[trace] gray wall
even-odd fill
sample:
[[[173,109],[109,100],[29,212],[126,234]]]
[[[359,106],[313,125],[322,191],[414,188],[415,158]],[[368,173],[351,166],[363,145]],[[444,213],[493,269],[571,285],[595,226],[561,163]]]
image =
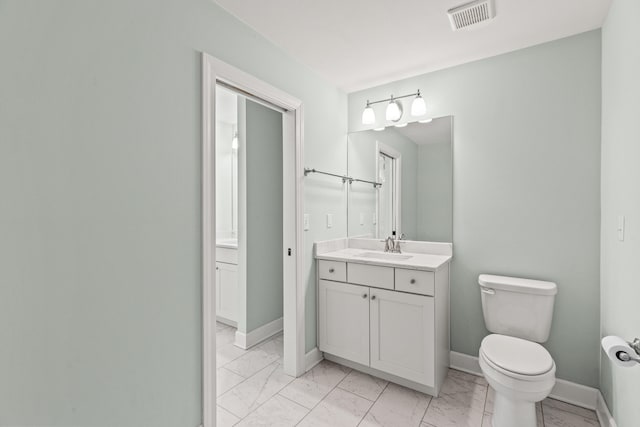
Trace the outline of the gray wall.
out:
[[[416,224],[417,230],[416,240],[451,242],[452,238],[453,221],[452,208],[453,201],[452,180],[453,173],[452,141],[451,135],[449,140],[427,143],[418,147],[417,192],[417,220]]]
[[[34,0],[2,0],[0,8],[0,238],[0,425],[97,426],[198,426],[201,421],[201,138],[201,51],[206,51],[303,100],[305,109],[305,163],[319,168],[333,166],[346,171],[346,158],[336,160],[334,153],[345,148],[347,97],[208,0],[60,0],[53,2]],[[305,181],[307,206],[314,228],[306,245],[308,278],[312,278],[311,241],[346,235],[346,200],[309,179]],[[330,231],[316,223],[328,209],[343,213]]]
[[[246,231],[241,229],[240,233],[246,233],[247,250],[246,270],[246,329],[242,332],[249,332],[283,316],[283,220],[283,156],[282,143],[283,133],[281,113],[247,100],[246,105]]]
[[[349,131],[362,130],[361,114],[367,99],[374,100],[413,92],[419,87],[434,117],[454,115],[454,192],[453,237],[454,251],[451,285],[451,334],[452,350],[476,356],[481,340],[487,333],[484,327],[477,278],[481,272],[543,279],[557,282],[559,287],[551,336],[546,345],[557,363],[557,377],[590,386],[598,386],[600,172],[600,31],[593,31],[572,37],[351,94],[349,98]]]
[[[640,156],[640,142],[637,125],[640,114],[640,58],[638,47],[640,31],[635,19],[640,16],[640,3],[635,0],[615,0],[612,6],[602,31],[602,166],[601,287],[601,336],[618,335],[630,340],[640,336],[640,313],[637,308],[640,297],[640,170],[638,163]],[[624,369],[614,366],[601,351],[601,389],[618,425],[622,427],[636,426],[640,417],[640,406],[638,402],[640,368]],[[626,230],[624,242],[618,240],[616,229],[618,215],[626,216]]]

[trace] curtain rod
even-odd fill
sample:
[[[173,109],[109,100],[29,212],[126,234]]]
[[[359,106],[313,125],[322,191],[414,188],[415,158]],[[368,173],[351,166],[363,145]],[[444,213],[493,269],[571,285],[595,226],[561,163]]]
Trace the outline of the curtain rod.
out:
[[[366,180],[359,179],[351,177],[344,175],[340,175],[322,171],[318,170],[314,168],[304,168],[304,175],[306,176],[310,173],[316,173],[330,176],[340,178],[343,183],[349,182],[350,185],[354,182],[360,182],[365,183],[372,184],[374,188],[381,187],[382,183]]]

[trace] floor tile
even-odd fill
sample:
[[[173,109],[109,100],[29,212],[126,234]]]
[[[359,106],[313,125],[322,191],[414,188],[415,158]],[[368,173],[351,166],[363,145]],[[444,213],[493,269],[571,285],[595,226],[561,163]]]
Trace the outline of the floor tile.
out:
[[[220,346],[216,347],[216,364],[218,368],[222,367],[236,359],[241,356],[248,352],[230,343]]]
[[[484,411],[489,413],[493,413],[493,410],[495,398],[495,391],[490,385],[488,388],[487,397],[486,399]]]
[[[485,412],[483,417],[481,426],[484,427],[493,427],[492,422],[493,413]],[[537,427],[544,427],[542,414],[540,406],[536,406],[536,415]]]
[[[349,373],[338,385],[339,388],[350,392],[369,400],[374,401],[378,398],[388,383],[387,381],[354,370]]]
[[[258,345],[259,348],[270,354],[277,355],[279,359],[282,359],[284,355],[284,341],[283,334],[279,334]]]
[[[225,409],[218,406],[216,410],[216,427],[230,427],[234,425],[240,421],[240,418],[239,418],[225,410]]]
[[[246,352],[246,353],[223,366],[233,372],[246,378],[248,378],[272,363],[278,360],[278,355],[270,354],[259,348],[255,348]]]
[[[580,407],[556,400],[557,399],[546,398],[542,403],[544,409],[549,407],[572,413],[587,418],[594,420],[598,419],[595,411]]]
[[[590,427],[592,426],[599,427],[599,421],[588,418],[572,413],[557,409],[550,406],[543,406],[544,424],[545,427]]]
[[[295,380],[282,390],[280,394],[310,409],[319,403],[350,371],[350,369],[334,363],[324,360],[311,370]]]
[[[277,393],[295,378],[285,374],[280,363],[276,362],[257,372],[257,373],[218,398],[217,403],[238,417],[243,418]]]
[[[217,381],[216,392],[217,396],[221,395],[240,383],[245,380],[245,378],[228,370],[224,368],[218,368],[216,375],[216,383]]]
[[[390,382],[378,399],[366,415],[360,425],[363,427],[415,427],[419,426],[431,399],[431,397],[425,394],[391,383]]]
[[[292,427],[298,424],[309,411],[308,409],[280,395],[275,395],[261,406],[237,424],[238,427],[260,426],[279,427]]]
[[[339,388],[335,388],[297,425],[301,427],[356,427],[362,418],[371,406],[373,402]]]
[[[480,427],[482,423],[487,389],[486,382],[477,381],[478,377],[450,369],[449,374],[444,383],[439,398],[433,398],[426,412],[423,425],[439,427],[459,426],[472,427]]]

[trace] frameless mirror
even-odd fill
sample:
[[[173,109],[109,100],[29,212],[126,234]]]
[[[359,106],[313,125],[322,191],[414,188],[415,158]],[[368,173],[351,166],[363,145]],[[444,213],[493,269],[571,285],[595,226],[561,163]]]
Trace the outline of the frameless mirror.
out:
[[[404,127],[388,127],[381,131],[370,130],[350,133],[348,137],[348,175],[354,179],[349,185],[348,224],[348,236],[353,237],[385,238],[394,234],[410,240],[452,242],[453,186],[453,116],[434,119],[428,123],[411,123]]]

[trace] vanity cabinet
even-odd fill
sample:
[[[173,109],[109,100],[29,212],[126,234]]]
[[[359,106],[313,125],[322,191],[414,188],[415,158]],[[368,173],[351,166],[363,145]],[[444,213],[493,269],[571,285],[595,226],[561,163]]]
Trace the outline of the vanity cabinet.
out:
[[[238,301],[238,278],[237,249],[217,247],[216,252],[216,319],[221,322],[235,327],[237,323]]]
[[[324,352],[326,358],[426,393],[437,395],[448,370],[449,360],[449,304],[448,287],[449,269],[448,264],[436,271],[426,271],[368,264],[318,260],[318,326],[319,350]],[[346,279],[336,280],[322,273],[330,268],[336,271],[346,269]]]

